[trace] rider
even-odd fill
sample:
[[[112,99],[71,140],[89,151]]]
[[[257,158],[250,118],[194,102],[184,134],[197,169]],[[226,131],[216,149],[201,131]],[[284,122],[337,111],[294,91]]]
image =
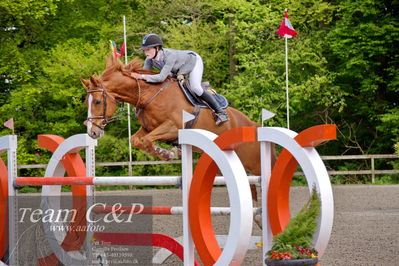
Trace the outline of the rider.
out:
[[[195,52],[186,50],[178,50],[163,48],[163,44],[162,39],[157,35],[152,33],[147,35],[143,38],[141,50],[144,50],[146,57],[144,64],[144,68],[149,70],[154,67],[160,70],[160,74],[151,75],[147,75],[132,73],[131,76],[136,79],[142,79],[148,82],[155,83],[162,82],[171,74],[175,76],[183,75],[185,76],[189,75],[190,86],[194,93],[208,104],[216,113],[216,125],[218,125],[229,120],[228,115],[210,93],[202,88],[201,84],[203,71],[203,62],[201,57]]]

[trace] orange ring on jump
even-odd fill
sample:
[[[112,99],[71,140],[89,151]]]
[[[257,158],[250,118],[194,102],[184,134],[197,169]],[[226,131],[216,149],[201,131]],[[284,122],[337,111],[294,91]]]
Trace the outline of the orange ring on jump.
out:
[[[210,207],[211,207],[211,194],[215,177],[219,169],[215,162],[205,153],[203,153],[198,162],[194,172],[189,194],[189,219],[192,236],[194,242],[198,253],[204,265],[213,265],[218,259],[222,252],[216,239],[212,223]],[[244,142],[249,142],[256,141],[256,127],[242,127],[226,131],[216,138],[214,142],[223,150],[230,150]]]
[[[289,198],[290,186],[298,163],[294,157],[285,149],[283,149],[276,161],[272,171],[268,191],[268,215],[270,220],[270,224],[273,235],[275,235],[283,231],[290,219]],[[327,141],[336,139],[336,125],[318,125],[309,128],[299,133],[294,139],[303,147],[315,147],[320,144]]]

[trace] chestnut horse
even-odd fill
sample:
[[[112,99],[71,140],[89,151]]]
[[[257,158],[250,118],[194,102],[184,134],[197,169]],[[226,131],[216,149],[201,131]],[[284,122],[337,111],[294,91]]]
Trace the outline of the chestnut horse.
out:
[[[130,75],[133,71],[140,74],[154,74],[153,72],[143,69],[141,60],[136,58],[126,65],[119,60],[111,56],[107,60],[106,69],[100,77],[90,76],[89,80],[80,79],[86,87],[88,95],[87,99],[89,111],[88,128],[88,134],[93,138],[99,138],[103,133],[105,125],[109,122],[116,110],[117,102],[126,102],[131,104],[139,110],[138,119],[141,127],[131,138],[131,145],[163,160],[168,160],[176,157],[177,152],[164,149],[155,145],[154,141],[172,142],[178,138],[178,129],[182,129],[182,109],[192,114],[194,107],[186,99],[178,84],[175,80],[169,79],[161,83],[148,83],[142,80],[133,79]],[[226,110],[231,120],[216,126],[211,109],[201,109],[197,120],[192,128],[204,129],[219,135],[224,131],[239,127],[258,127],[259,125],[252,121],[241,112],[229,106]],[[247,142],[238,146],[235,150],[247,171],[255,175],[260,175],[260,148],[258,142]],[[253,199],[257,201],[255,185],[251,185]],[[275,158],[274,146],[272,158]]]

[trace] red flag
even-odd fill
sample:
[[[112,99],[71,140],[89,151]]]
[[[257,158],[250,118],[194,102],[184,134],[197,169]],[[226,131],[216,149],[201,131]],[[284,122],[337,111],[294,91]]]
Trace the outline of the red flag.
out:
[[[292,25],[289,19],[288,18],[288,11],[285,11],[284,18],[279,28],[276,32],[281,36],[289,38],[295,37],[297,34],[297,33],[292,26]]]
[[[4,123],[4,127],[5,126],[10,129],[14,130],[14,122],[12,117],[11,119],[10,119]]]
[[[125,43],[123,43],[121,47],[121,51],[119,54],[117,46],[115,42],[110,40],[111,46],[111,50],[113,50],[114,56],[114,57],[119,59],[120,58],[124,55],[126,49],[125,47]]]
[[[124,55],[125,51],[125,43],[123,43],[121,49],[120,57],[121,56],[122,57]]]
[[[114,56],[114,57],[119,59],[120,58],[124,55],[125,51],[125,43],[123,43],[121,49],[121,53],[118,52],[117,46],[115,42],[111,40],[110,41],[110,45],[112,52],[113,50]]]

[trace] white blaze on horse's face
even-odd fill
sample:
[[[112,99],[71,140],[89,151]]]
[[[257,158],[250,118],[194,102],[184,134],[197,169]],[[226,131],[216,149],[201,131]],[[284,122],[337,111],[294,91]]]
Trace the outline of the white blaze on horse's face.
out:
[[[88,118],[92,117],[91,105],[92,105],[93,98],[91,94],[89,94],[88,97],[88,113],[86,122],[87,124],[86,123],[87,129],[87,134],[92,137],[91,135],[92,123],[90,119]]]
[[[100,114],[98,109],[104,110],[102,105],[101,108],[96,108],[96,102],[102,103],[102,101],[100,100],[96,100],[93,95],[95,93],[89,93],[88,98],[88,109],[87,130],[87,134],[94,139],[98,139],[104,135],[104,130],[98,126],[102,125],[103,119],[95,119],[92,117],[98,117],[102,115],[102,113]]]

